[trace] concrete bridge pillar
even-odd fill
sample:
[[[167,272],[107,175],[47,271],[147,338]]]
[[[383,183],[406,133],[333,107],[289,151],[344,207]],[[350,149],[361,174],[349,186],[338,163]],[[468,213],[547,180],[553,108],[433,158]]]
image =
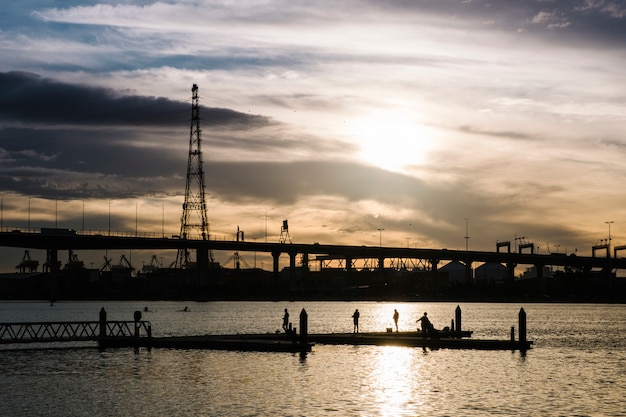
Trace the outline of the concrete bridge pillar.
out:
[[[289,267],[290,285],[292,288],[296,286],[297,280],[296,271],[297,273],[296,263],[296,259],[297,253],[293,252],[289,252]]]
[[[432,278],[431,278],[435,283],[437,279],[438,267],[439,260],[437,259],[430,259],[429,261],[431,264],[431,268]]]
[[[309,254],[305,252],[303,253],[302,254],[302,266],[305,271],[308,271],[309,269]]]
[[[536,264],[534,265],[536,272],[537,278],[537,282],[540,291],[544,291],[547,287],[544,275],[544,265],[542,264]]]
[[[468,259],[465,264],[465,279],[466,283],[471,284],[473,284],[474,280],[473,281],[472,261]]]
[[[282,253],[278,251],[274,251],[270,254],[272,254],[273,262],[273,271],[274,275],[278,275],[279,271],[279,259],[281,254]]]
[[[196,251],[197,278],[197,282],[200,284],[204,283],[208,280],[209,260],[209,250],[205,247],[199,247]]]
[[[53,301],[57,298],[59,275],[60,263],[58,260],[58,253],[57,249],[47,249],[47,267],[50,275],[49,284],[49,290],[50,300]]]
[[[507,265],[509,275],[508,278],[508,282],[509,284],[513,284],[515,275],[515,269],[517,265],[516,263],[512,262],[508,262]]]

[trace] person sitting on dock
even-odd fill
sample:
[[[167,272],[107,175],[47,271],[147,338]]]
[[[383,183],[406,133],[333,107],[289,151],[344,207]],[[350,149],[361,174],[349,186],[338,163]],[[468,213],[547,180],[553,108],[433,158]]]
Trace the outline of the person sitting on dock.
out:
[[[398,309],[394,309],[393,319],[395,324],[396,330],[397,333],[398,331],[398,324],[399,314],[397,310]]]
[[[359,320],[360,314],[358,309],[356,309],[352,316],[354,326],[353,333],[359,333]]]
[[[286,307],[284,310],[283,322],[282,327],[285,332],[288,332],[289,320],[289,315],[288,310]]]
[[[426,335],[430,335],[433,331],[434,327],[430,321],[427,316],[427,312],[424,312],[423,316],[416,321],[417,322],[421,322],[421,335],[426,338]]]

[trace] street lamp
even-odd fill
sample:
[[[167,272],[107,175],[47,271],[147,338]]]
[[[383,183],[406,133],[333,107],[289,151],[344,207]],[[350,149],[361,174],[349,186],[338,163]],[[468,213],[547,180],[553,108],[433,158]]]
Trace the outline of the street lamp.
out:
[[[379,228],[377,229],[379,232],[379,246],[382,247],[382,231],[386,229],[382,228]]]
[[[608,243],[610,247],[611,237],[611,224],[615,222],[613,221],[606,221],[605,224],[608,224]]]

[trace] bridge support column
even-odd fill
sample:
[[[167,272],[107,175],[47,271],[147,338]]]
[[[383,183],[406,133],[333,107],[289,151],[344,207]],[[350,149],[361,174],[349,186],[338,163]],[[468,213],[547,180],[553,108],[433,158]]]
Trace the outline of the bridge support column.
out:
[[[297,285],[297,272],[296,259],[297,253],[293,252],[289,252],[289,268],[290,287],[294,289]]]
[[[465,280],[466,284],[471,284],[475,281],[473,280],[472,267],[472,263],[473,262],[468,259],[465,264]]]
[[[275,276],[277,276],[279,272],[279,260],[281,253],[282,252],[275,251],[271,253],[273,260],[273,272]]]
[[[433,259],[429,260],[431,264],[432,279],[435,283],[437,279],[438,267],[439,260],[437,259]]]
[[[515,271],[517,264],[512,262],[508,262],[510,263],[507,263],[508,273],[508,284],[511,285],[514,283]]]
[[[309,270],[309,254],[305,252],[303,253],[302,254],[302,266],[304,270],[308,272]]]
[[[539,288],[540,291],[545,291],[547,287],[547,283],[545,280],[544,273],[543,268],[544,270],[544,265],[540,264],[535,264],[534,266],[536,271],[537,279],[537,284]]]
[[[196,251],[197,275],[197,280],[198,284],[202,285],[208,281],[209,259],[209,250],[204,247],[199,247]]]
[[[58,260],[58,251],[55,249],[47,249],[47,265],[50,276],[49,283],[49,293],[51,301],[55,301],[57,296],[60,264]]]

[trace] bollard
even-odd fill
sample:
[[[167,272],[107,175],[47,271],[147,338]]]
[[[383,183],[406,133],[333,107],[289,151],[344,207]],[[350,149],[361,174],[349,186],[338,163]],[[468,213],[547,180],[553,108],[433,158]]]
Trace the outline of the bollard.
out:
[[[308,337],[308,315],[304,308],[301,310],[300,317],[300,343],[307,343]]]
[[[526,314],[523,308],[521,308],[519,312],[518,318],[519,320],[519,341],[522,342],[526,342],[526,335],[527,331],[526,324]]]
[[[462,316],[460,306],[457,305],[456,309],[455,310],[456,332],[458,333],[458,337],[461,337],[462,325]]]
[[[455,322],[453,318],[451,321],[451,324],[450,329],[453,334],[455,331]]]
[[[141,311],[135,311],[134,313],[135,335],[135,339],[139,340],[140,336],[140,323],[139,323],[142,317]]]
[[[106,332],[107,314],[104,308],[105,307],[102,307],[99,313],[99,337],[102,338],[106,337]]]
[[[513,326],[511,327],[510,338],[511,342],[515,342],[515,327]]]

